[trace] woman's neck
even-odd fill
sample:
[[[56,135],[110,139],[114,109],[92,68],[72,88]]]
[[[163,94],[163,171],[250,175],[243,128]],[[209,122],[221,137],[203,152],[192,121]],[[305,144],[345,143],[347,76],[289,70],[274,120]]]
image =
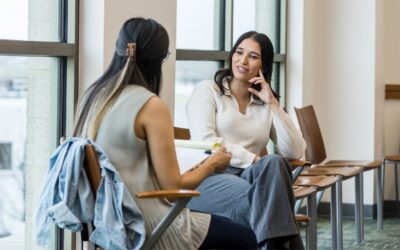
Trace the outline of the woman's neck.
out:
[[[237,99],[244,101],[250,101],[250,98],[251,94],[248,90],[248,89],[250,86],[251,85],[247,82],[243,82],[234,78],[229,82],[230,91],[233,96]]]

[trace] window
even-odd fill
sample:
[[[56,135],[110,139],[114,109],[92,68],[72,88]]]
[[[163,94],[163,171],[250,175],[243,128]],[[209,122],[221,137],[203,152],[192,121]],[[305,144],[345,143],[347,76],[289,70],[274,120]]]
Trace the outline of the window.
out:
[[[233,44],[242,33],[253,30],[267,34],[273,43],[275,52],[274,62],[274,69],[271,86],[281,95],[280,101],[284,106],[285,82],[285,38],[286,0],[209,0],[205,1],[189,0],[177,0],[177,55],[175,97],[175,126],[188,127],[184,109],[188,98],[195,85],[201,80],[212,79],[216,70],[224,66],[230,50]]]
[[[75,46],[76,37],[75,30],[77,13],[75,13],[76,0],[39,0],[35,1],[27,0],[1,0],[0,5],[0,117],[2,117],[0,125],[0,191],[0,249],[27,249],[36,244],[34,237],[33,215],[38,203],[44,176],[46,176],[50,156],[58,143],[58,138],[62,135],[66,135],[67,119],[72,116],[76,73],[77,50]],[[62,242],[55,237],[51,248],[60,248]]]
[[[220,17],[222,8],[220,0],[204,0],[200,1],[196,0],[178,0],[177,11],[177,30],[179,31],[177,34],[177,48],[184,49],[218,50],[222,50],[223,48],[221,44],[222,40],[219,33],[219,30],[223,22]]]

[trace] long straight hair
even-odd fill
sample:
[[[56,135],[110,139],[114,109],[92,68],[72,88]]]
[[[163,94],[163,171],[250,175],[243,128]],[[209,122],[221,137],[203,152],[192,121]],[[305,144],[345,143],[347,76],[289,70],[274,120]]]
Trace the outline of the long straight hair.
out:
[[[116,48],[111,63],[105,72],[88,89],[84,94],[76,113],[75,125],[73,135],[76,136],[84,136],[89,138],[95,140],[102,120],[110,106],[113,104],[119,95],[127,85],[136,85],[145,87],[150,91],[158,95],[161,89],[162,73],[161,71],[163,59],[168,55],[169,40],[167,32],[164,27],[157,22],[151,19],[137,18],[133,18],[126,21],[121,28],[116,44]],[[136,43],[135,55],[131,57],[127,55],[128,43]]]
[[[240,36],[232,48],[230,52],[227,60],[228,64],[228,68],[224,68],[217,71],[214,76],[214,80],[223,95],[225,93],[225,89],[223,85],[223,82],[225,79],[229,81],[233,78],[232,63],[232,59],[233,55],[236,51],[237,48],[243,40],[248,39],[252,39],[259,44],[261,51],[262,71],[265,79],[269,85],[273,93],[276,98],[279,98],[279,95],[273,90],[272,90],[271,83],[273,67],[273,63],[274,51],[272,43],[268,37],[265,34],[254,31],[248,31]]]

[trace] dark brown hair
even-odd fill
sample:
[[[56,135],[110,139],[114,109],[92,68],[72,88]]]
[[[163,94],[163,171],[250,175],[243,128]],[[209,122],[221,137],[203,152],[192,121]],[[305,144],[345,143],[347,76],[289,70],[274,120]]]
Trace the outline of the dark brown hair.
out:
[[[137,18],[133,18],[126,21],[121,28],[116,44],[116,48],[111,62],[109,66],[99,79],[92,84],[84,94],[77,111],[76,121],[73,136],[81,136],[89,131],[89,138],[95,139],[100,122],[108,108],[127,85],[137,85],[142,86],[154,93],[158,95],[160,91],[162,75],[161,69],[163,60],[168,55],[169,40],[167,32],[164,27],[157,22],[151,19]],[[135,54],[134,58],[128,56],[126,52],[129,43],[135,43]],[[87,123],[90,123],[91,129],[87,130]]]

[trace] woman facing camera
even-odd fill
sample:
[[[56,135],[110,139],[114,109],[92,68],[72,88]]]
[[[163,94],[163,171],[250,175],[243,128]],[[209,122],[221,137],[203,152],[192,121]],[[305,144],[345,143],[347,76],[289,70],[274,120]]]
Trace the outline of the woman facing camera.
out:
[[[300,159],[305,149],[305,142],[289,117],[281,107],[270,85],[272,72],[274,51],[270,40],[266,35],[251,31],[240,36],[229,54],[228,63],[228,68],[217,71],[213,81],[209,80],[200,82],[193,91],[186,106],[186,110],[192,140],[218,141],[233,155],[229,166],[223,173],[217,173],[208,177],[198,188],[202,196],[194,199],[189,203],[189,207],[196,210],[225,216],[243,225],[251,227],[255,232],[259,246],[265,246],[270,249],[280,249],[288,247],[304,248],[300,238],[294,215],[294,204],[295,200],[292,188],[291,175],[291,165],[283,158],[294,159]],[[278,155],[267,155],[266,147],[270,138],[276,144]]]

